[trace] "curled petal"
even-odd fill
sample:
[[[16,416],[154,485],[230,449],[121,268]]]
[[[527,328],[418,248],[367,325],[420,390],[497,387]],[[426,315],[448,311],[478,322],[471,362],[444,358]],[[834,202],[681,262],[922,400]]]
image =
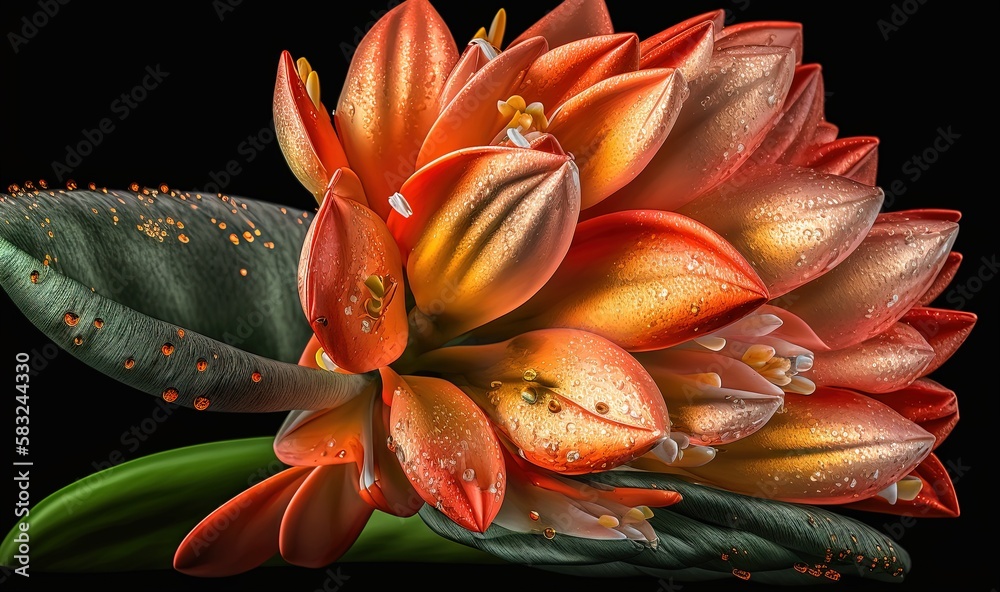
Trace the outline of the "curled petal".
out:
[[[773,164],[799,164],[797,160],[813,146],[815,128],[824,119],[824,88],[821,67],[817,64],[810,64],[796,67],[781,115],[750,159],[750,164],[756,165]],[[745,174],[754,175],[751,167]],[[742,176],[742,170],[737,176]]]
[[[748,495],[768,497],[791,502],[829,504],[848,503],[873,496],[901,479],[929,454],[934,442],[934,437],[887,406],[866,396],[844,390],[826,387],[818,389],[812,396],[786,396],[783,413],[776,413],[763,428],[746,438],[722,447],[713,461],[700,467],[685,469],[688,473],[717,486]]]
[[[681,213],[698,220],[723,236],[743,255],[765,283],[771,296],[777,297],[823,274],[843,262],[861,242],[874,222],[885,195],[880,188],[860,184],[837,176],[821,174],[807,169],[772,165],[758,168],[752,178],[728,181],[681,209]]]
[[[580,170],[582,188],[582,208],[588,208],[612,194],[635,178],[651,160],[667,137],[687,95],[687,87],[682,75],[677,70],[651,69],[612,77],[596,84],[566,102],[552,115],[549,132],[556,136],[565,150],[573,155]]]
[[[820,172],[843,176],[863,184],[872,185],[876,183],[878,156],[877,150],[879,142],[876,137],[852,137],[839,139],[812,149],[801,160],[802,165]]]
[[[915,329],[898,321],[882,333],[860,343],[842,349],[816,353],[812,369],[803,374],[818,385],[848,387],[872,393],[884,393],[905,387],[922,375],[934,357],[934,350]]]
[[[365,423],[370,420],[370,410],[375,385],[371,385],[367,394],[358,396],[335,408],[315,411],[294,411],[286,418],[275,439],[274,447],[275,455],[286,464],[296,466],[310,466],[357,463],[360,467],[364,459],[365,433]]]
[[[420,337],[437,344],[505,314],[523,303],[548,280],[567,251],[578,217],[580,198],[579,172],[568,156],[518,148],[484,147],[456,152],[425,167],[405,183],[403,191],[415,212],[409,218],[393,213],[389,218],[390,229],[407,256],[407,273],[418,310],[412,313],[414,329]]]
[[[961,514],[954,485],[948,471],[935,454],[930,454],[908,477],[919,479],[920,483],[919,492],[913,500],[897,500],[895,505],[880,497],[874,497],[847,505],[846,508],[900,515],[910,518],[936,517],[955,518]]]
[[[426,502],[436,507],[459,525],[476,532],[485,532],[500,508],[506,488],[506,478],[502,451],[485,414],[453,384],[437,378],[408,376],[404,379],[397,379],[392,397],[388,446],[394,451],[411,484]]]
[[[928,378],[920,378],[907,387],[892,392],[869,395],[892,408],[900,414],[935,436],[935,448],[944,441],[959,419],[959,412],[956,394],[951,390]]]
[[[550,47],[554,48],[578,40],[603,35],[611,35],[614,31],[604,0],[565,0],[510,43],[510,48],[534,37],[544,37]]]
[[[354,463],[336,466],[324,466],[314,469],[302,483],[289,503],[281,521],[278,539],[282,558],[292,564],[305,567],[323,567],[337,560],[352,546],[371,516],[373,509],[358,494],[358,470]]]
[[[688,434],[691,443],[697,445],[709,445],[726,444],[747,436],[763,426],[783,402],[783,392],[743,363],[723,355],[670,349],[634,355],[656,383],[665,400],[670,413],[671,429]]]
[[[879,214],[876,222],[881,223],[910,222],[925,220],[926,221],[960,222],[961,217],[961,212],[956,210],[928,208],[926,209],[920,209],[886,212]]]
[[[825,351],[830,349],[800,317],[786,310],[772,305],[768,304],[757,309],[757,313],[762,314],[774,315],[780,319],[782,324],[769,335],[801,346],[814,352]]]
[[[651,48],[648,52],[643,54],[640,61],[640,68],[674,68],[681,71],[686,80],[694,80],[703,74],[710,65],[712,56],[716,29],[714,22],[709,21],[702,22]]]
[[[273,108],[276,135],[283,153],[291,169],[300,182],[319,199],[323,196],[333,171],[347,165],[347,158],[333,127],[329,113],[321,103],[318,107],[310,97],[289,52],[283,51],[280,58],[273,100]]]
[[[964,257],[959,253],[953,250],[948,256],[942,269],[931,285],[921,297],[916,305],[920,306],[929,306],[950,285],[956,274]]]
[[[836,140],[840,129],[836,126],[826,121],[821,121],[816,127],[813,133],[813,137],[812,141],[814,145],[822,145],[830,143]]]
[[[238,574],[257,567],[280,550],[278,540],[283,515],[294,494],[313,469],[304,467],[295,467],[283,471],[253,486],[226,503],[203,519],[181,542],[173,559],[173,568],[188,575],[203,577],[220,577]]]
[[[524,76],[517,93],[530,101],[539,101],[548,109],[555,108],[574,96],[594,85],[611,77],[637,70],[639,66],[639,38],[631,32],[604,36],[586,38],[553,48],[534,61]]]
[[[793,50],[797,63],[802,63],[803,45],[802,27],[800,23],[777,21],[755,21],[751,22],[739,23],[724,28],[716,39],[716,51],[731,47],[748,46],[771,46],[786,47]]]
[[[478,70],[465,85],[444,108],[433,122],[425,136],[419,136],[423,141],[416,159],[416,168],[421,168],[435,159],[462,148],[489,145],[498,132],[510,121],[497,110],[497,102],[505,101],[515,93],[531,64],[547,50],[544,38],[536,37],[505,51]]]
[[[760,305],[767,296],[767,290],[756,274],[734,248],[709,229],[694,221],[678,214],[656,211],[630,211],[610,214],[580,224],[566,257],[552,278],[533,298],[509,315],[482,329],[482,334],[506,336],[535,328],[566,327],[581,329],[600,335],[630,351],[643,351],[668,347],[712,331],[740,318]]]
[[[397,248],[383,221],[372,211],[355,201],[328,195],[321,205],[304,244],[299,266],[299,293],[307,319],[327,354],[337,366],[351,372],[362,373],[390,363],[400,355],[407,343],[407,325],[402,288],[402,268]]]
[[[708,22],[712,24],[713,37],[723,30],[726,17],[726,10],[719,9],[689,18],[666,29],[642,41],[640,45],[640,53],[643,59],[648,55],[653,53],[661,46],[670,42],[677,37],[693,29],[700,27],[703,23]]]
[[[375,211],[384,219],[390,209],[386,200],[414,170],[420,145],[438,114],[440,93],[458,57],[457,49],[448,27],[427,0],[409,0],[390,10],[371,28],[355,51],[338,104],[335,121],[347,155],[361,181]]]
[[[859,343],[884,331],[903,316],[931,284],[942,268],[957,234],[957,225],[952,222],[913,219],[899,222],[877,222],[866,237],[851,255],[831,271],[773,302],[802,318],[830,348],[838,349]]]
[[[492,345],[448,347],[431,352],[419,360],[420,366],[453,376],[489,415],[498,429],[504,433],[531,463],[570,475],[610,469],[643,454],[667,435],[667,409],[656,385],[639,363],[622,349],[595,335],[571,329],[549,329],[526,333],[508,341]]]
[[[901,322],[913,328],[923,336],[933,349],[933,359],[922,373],[926,375],[937,369],[954,354],[968,336],[977,320],[977,316],[973,313],[955,310],[919,307],[911,308],[901,319]]]
[[[697,79],[689,82],[690,100],[686,101],[669,136],[650,163],[637,178],[587,215],[591,217],[611,211],[638,209],[675,210],[712,188],[733,173],[761,143],[781,111],[794,71],[792,51],[786,48],[750,46],[726,49],[715,54],[707,71]]]

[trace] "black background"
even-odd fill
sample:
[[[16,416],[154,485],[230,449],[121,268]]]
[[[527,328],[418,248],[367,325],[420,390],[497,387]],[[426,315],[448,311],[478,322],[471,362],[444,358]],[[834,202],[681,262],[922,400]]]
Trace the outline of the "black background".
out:
[[[0,7],[3,111],[0,120],[0,185],[42,179],[59,186],[52,166],[106,116],[116,126],[68,177],[109,187],[170,185],[181,189],[205,188],[232,159],[243,169],[223,187],[229,193],[304,207],[314,204],[288,170],[276,142],[269,143],[250,164],[238,145],[270,124],[274,74],[281,49],[307,56],[322,77],[326,105],[334,106],[348,63],[344,56],[387,5],[383,2],[325,3],[321,13],[313,4],[290,1],[261,5],[202,2],[199,7],[169,3],[90,4],[77,0],[65,4],[29,37],[22,20],[42,11],[40,3],[4,1]],[[874,135],[881,138],[879,184],[887,188],[901,180],[907,191],[894,197],[890,208],[943,207],[962,209],[965,215],[955,249],[967,256],[955,282],[977,292],[972,299],[943,298],[936,304],[979,313],[980,323],[962,350],[933,377],[959,392],[962,421],[938,453],[942,460],[964,468],[957,485],[963,516],[953,520],[924,520],[905,530],[899,542],[914,556],[911,576],[899,586],[855,581],[854,589],[931,590],[943,589],[996,590],[997,524],[991,498],[997,386],[990,374],[997,352],[995,342],[997,286],[990,279],[997,246],[992,232],[996,191],[987,157],[995,154],[995,102],[983,84],[992,75],[986,48],[990,24],[955,2],[871,2],[850,8],[829,2],[722,1],[671,3],[650,14],[647,2],[611,2],[610,10],[617,29],[648,36],[684,18],[716,7],[727,8],[732,20],[797,20],[805,25],[805,61],[823,64],[827,95],[827,119],[841,127],[841,136]],[[120,434],[150,414],[154,400],[110,382],[61,351],[32,381],[33,501],[93,471],[92,464],[121,448]],[[565,577],[518,566],[343,565],[344,591],[419,586],[486,590],[528,585],[563,589],[618,588],[654,592],[662,586],[653,578],[617,582]],[[272,568],[225,580],[199,580],[169,572],[70,577],[33,573],[29,588],[83,586],[108,589],[321,589],[327,576],[320,570]],[[158,428],[132,457],[211,440],[272,434],[281,423],[281,415],[241,416],[204,415],[182,409]],[[49,341],[26,322],[3,294],[2,358],[13,366],[14,351],[41,350]],[[493,17],[493,3],[437,3],[436,7],[463,42]],[[170,73],[126,118],[112,102],[142,80],[146,66]],[[510,40],[556,3],[551,1],[507,2]],[[949,128],[961,137],[917,178],[906,162],[932,145],[940,130]],[[764,589],[734,579],[682,586],[686,590]],[[862,515],[871,524],[882,529],[895,518]],[[0,586],[22,587],[30,583],[16,577]],[[28,39],[12,49],[10,32]],[[14,516],[6,514],[0,529],[14,523]]]

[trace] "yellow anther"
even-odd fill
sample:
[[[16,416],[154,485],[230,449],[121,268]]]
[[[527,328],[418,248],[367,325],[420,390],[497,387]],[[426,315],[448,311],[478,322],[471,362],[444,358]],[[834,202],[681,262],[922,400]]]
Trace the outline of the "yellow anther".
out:
[[[486,37],[490,44],[499,49],[501,48],[506,26],[506,12],[502,7],[494,17],[490,27],[488,37]]]
[[[506,104],[514,109],[514,110],[523,112],[527,109],[527,105],[524,99],[519,95],[513,95],[507,99]]]
[[[320,83],[318,73],[314,70],[309,72],[307,79],[305,80],[305,84],[307,92],[314,105],[318,109],[320,109]]]
[[[722,381],[720,375],[713,372],[707,372],[709,373],[686,374],[685,377],[700,383],[716,387],[722,387]]]
[[[750,346],[741,358],[744,363],[756,369],[760,368],[772,358],[775,354],[775,348],[760,344],[755,344]]]
[[[383,280],[377,275],[371,275],[366,279],[364,283],[374,298],[381,299],[385,294]]]
[[[538,131],[545,131],[548,124],[544,112],[544,107],[541,103],[536,101],[526,106],[525,112],[531,116],[535,127]]]
[[[305,83],[307,79],[309,74],[312,70],[311,66],[308,61],[305,57],[300,57],[296,62],[297,69],[298,75],[301,81]]]
[[[519,95],[513,95],[505,101],[498,101],[497,106],[498,110],[504,118],[508,119],[507,129],[519,128],[522,133],[533,131],[545,131],[547,124],[542,103],[536,102],[529,104]]]
[[[507,125],[508,128],[521,128],[522,132],[528,130],[531,126],[533,121],[531,115],[517,111]]]
[[[473,39],[484,39],[489,41],[488,35],[485,27],[480,27],[476,34],[473,37]]]
[[[643,513],[644,518],[648,520],[654,517],[653,511],[646,505],[636,507]]]
[[[598,520],[598,524],[606,528],[614,528],[618,527],[620,523],[618,519],[613,516],[609,515],[601,515]]]
[[[323,355],[324,351],[322,348],[318,348],[315,355],[315,360],[319,368],[330,370],[326,367],[326,363],[323,359]]]
[[[365,303],[366,311],[369,316],[376,318],[381,314],[382,306],[382,301],[377,298],[369,298]]]
[[[640,522],[645,520],[645,516],[642,510],[634,507],[628,510],[624,515],[621,521],[626,524]]]

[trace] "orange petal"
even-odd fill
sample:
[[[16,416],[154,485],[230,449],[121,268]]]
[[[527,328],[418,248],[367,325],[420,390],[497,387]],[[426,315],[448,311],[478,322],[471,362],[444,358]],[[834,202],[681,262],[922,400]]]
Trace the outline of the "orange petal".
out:
[[[486,49],[479,43],[470,41],[452,70],[441,92],[439,99],[439,110],[443,110],[455,97],[458,93],[471,79],[475,74],[494,58],[495,49],[488,56],[486,52],[492,50]]]
[[[705,22],[711,22],[713,30],[713,36],[723,30],[726,14],[725,10],[719,9],[713,11],[694,16],[672,26],[642,41],[640,45],[640,52],[643,59],[649,54],[653,53],[662,45],[669,43],[678,36],[700,26]]]
[[[568,249],[579,214],[580,182],[576,167],[567,156],[517,148],[483,147],[457,151],[425,167],[407,181],[402,190],[414,213],[406,218],[394,212],[388,222],[398,244],[406,253],[409,284],[417,305],[415,332],[432,344],[438,344],[507,313],[524,302],[549,279]]]
[[[839,130],[837,126],[825,121],[821,121],[814,130],[811,143],[814,145],[821,145],[833,142],[837,137]]]
[[[506,488],[505,468],[501,449],[485,414],[453,384],[437,378],[408,376],[399,382],[393,394],[390,419],[390,444],[412,485],[428,504],[433,505],[462,527],[477,532],[485,532],[500,509]]]
[[[283,514],[294,494],[313,469],[304,467],[294,467],[281,472],[253,486],[226,503],[202,520],[181,542],[173,559],[173,568],[188,575],[203,577],[220,577],[238,574],[257,567],[278,552],[278,537]]]
[[[715,54],[707,71],[699,78],[689,82],[691,100],[686,101],[669,136],[653,159],[637,178],[585,216],[591,217],[612,211],[635,209],[677,209],[715,186],[735,171],[759,145],[781,112],[794,70],[794,60],[790,49],[775,47],[741,47],[727,49]]]
[[[280,58],[273,99],[273,108],[276,135],[285,158],[296,177],[319,201],[326,189],[333,170],[347,166],[347,158],[334,130],[329,113],[325,107],[317,108],[308,94],[289,52],[283,51]]]
[[[396,191],[414,170],[420,146],[438,114],[439,96],[458,57],[456,45],[447,26],[427,0],[409,0],[390,10],[371,28],[355,51],[337,107],[336,125],[352,167],[359,177],[375,211],[384,219],[390,209],[385,199]]]
[[[926,208],[928,209],[920,209],[886,212],[880,213],[876,222],[881,223],[916,221],[926,220],[952,222],[956,223],[960,221],[961,217],[961,212],[956,210]]]
[[[553,48],[581,39],[603,35],[609,35],[614,32],[609,13],[603,0],[565,0],[510,43],[510,47],[520,44],[533,37],[539,36],[545,38],[549,46]]]
[[[961,264],[963,257],[960,253],[953,251],[948,254],[947,259],[942,269],[931,285],[921,297],[918,301],[918,306],[928,306],[950,285],[956,274]]]
[[[303,352],[298,362],[298,365],[316,369],[322,369],[316,359],[318,352],[321,348],[318,338],[314,335],[312,335]]]
[[[550,327],[564,327],[582,329],[602,336],[630,351],[643,351],[668,347],[712,331],[738,319],[758,307],[767,297],[766,288],[741,255],[727,242],[703,225],[678,214],[655,211],[630,211],[606,215],[580,224],[568,253],[553,277],[533,298],[509,315],[482,329],[481,335],[508,337],[527,330]]]
[[[516,94],[523,96],[528,102],[536,101],[540,102],[550,111],[595,84],[612,77],[637,70],[639,66],[639,38],[633,33],[618,34],[581,39],[553,49],[540,56],[529,68]]]
[[[552,115],[548,131],[558,138],[564,149],[575,156],[575,161],[580,169],[582,188],[582,208],[589,208],[632,181],[647,165],[663,144],[681,110],[681,106],[687,95],[687,87],[682,75],[676,70],[652,69],[618,75],[598,83],[570,99]]]
[[[802,25],[800,23],[779,21],[756,21],[735,24],[724,28],[718,36],[716,42],[716,52],[730,47],[749,46],[769,46],[786,47],[793,50],[798,64],[802,63],[803,47]]]
[[[375,403],[373,410],[373,428],[370,447],[366,448],[366,462],[369,466],[362,475],[362,488],[361,493],[372,506],[379,510],[400,517],[413,516],[424,504],[424,499],[413,487],[400,465],[395,451],[389,449],[391,402],[393,394],[402,379],[388,367],[379,368],[382,380],[382,393],[379,401]]]
[[[302,483],[288,505],[280,524],[279,543],[280,552],[284,560],[294,565],[316,568],[325,566],[335,561],[351,547],[369,520],[373,510],[358,494],[358,469],[354,464],[335,465],[315,468]]]
[[[336,408],[312,411],[293,411],[286,419],[275,438],[274,449],[275,455],[286,464],[296,466],[311,466],[355,463],[361,466],[364,458],[365,436],[365,424],[370,421],[371,399],[376,395],[374,384],[366,393],[353,398]]]
[[[481,346],[460,346],[440,349],[425,355],[419,362],[422,368],[437,371],[456,378],[488,413],[495,424],[520,450],[525,459],[544,468],[568,474],[579,474],[610,469],[643,454],[668,435],[667,409],[656,385],[638,362],[617,346],[595,335],[571,329],[550,329],[526,333],[503,343]]]
[[[902,317],[931,284],[942,268],[956,236],[958,227],[954,222],[916,219],[902,222],[876,222],[868,235],[849,257],[829,272],[773,302],[801,317],[830,348],[838,349],[861,342],[882,332]]]
[[[921,376],[934,357],[934,350],[918,332],[904,323],[897,322],[882,333],[860,343],[841,349],[825,352],[816,352],[812,369],[802,374],[820,386],[837,386],[857,389],[871,393],[884,393],[905,387]]]
[[[416,162],[417,169],[423,167],[434,159],[463,148],[488,145],[509,120],[504,118],[497,108],[497,101],[504,101],[515,93],[530,65],[547,50],[544,38],[536,37],[504,52],[477,71],[463,88],[458,91],[433,122],[423,141]]]
[[[821,386],[812,396],[785,396],[784,412],[775,414],[762,429],[740,441],[721,447],[715,459],[700,467],[685,469],[688,473],[711,484],[740,493],[792,502],[820,504],[846,503],[873,496],[901,479],[929,454],[934,441],[933,436],[883,404],[868,397],[844,390]]]
[[[833,142],[816,147],[807,153],[802,160],[802,165],[824,173],[840,175],[867,185],[874,185],[876,181],[877,165],[878,161],[877,150],[879,142],[876,137],[853,137],[839,139]]]
[[[752,156],[749,164],[758,165],[778,163],[798,165],[802,155],[814,146],[813,139],[815,128],[824,119],[824,88],[821,67],[817,64],[809,64],[796,67],[781,115]],[[753,170],[747,170],[745,174],[752,175]],[[742,169],[736,176],[742,176]]]
[[[910,310],[901,318],[902,322],[912,327],[922,335],[934,350],[933,359],[922,374],[928,374],[936,370],[955,353],[968,336],[977,320],[977,316],[973,313],[954,310],[921,307],[917,307]]]
[[[907,387],[891,392],[879,394],[868,394],[873,398],[889,406],[903,416],[912,421],[935,436],[935,448],[945,440],[959,419],[959,411],[955,392],[928,378],[920,378]]]
[[[674,36],[651,48],[648,52],[643,54],[640,60],[640,68],[675,68],[681,71],[686,80],[694,80],[703,74],[710,64],[713,51],[715,35],[715,24],[711,21],[703,21],[697,25],[685,30]]]
[[[402,353],[407,341],[407,323],[401,284],[403,276],[398,250],[383,221],[372,211],[357,202],[328,195],[321,205],[304,243],[299,265],[299,292],[305,314],[326,353],[337,366],[351,372],[360,373],[369,371],[392,362]],[[373,282],[372,278],[378,278],[375,290],[365,283]]]
[[[841,177],[817,173],[808,169],[773,165],[755,168],[755,174],[741,183],[730,180],[681,209],[681,213],[701,222],[723,236],[745,257],[767,286],[771,297],[777,297],[821,275],[840,263],[859,245],[874,222],[883,201],[884,194],[880,188],[859,184]]]
[[[894,505],[879,496],[844,506],[853,509],[900,515],[910,518],[957,518],[960,514],[960,509],[952,480],[947,470],[935,454],[931,454],[909,475],[921,481],[922,486],[916,498],[912,500],[898,500]]]
[[[784,397],[780,388],[774,386],[744,363],[723,355],[671,349],[634,354],[656,383],[665,400],[670,413],[671,428],[689,436],[691,443],[697,445],[715,445],[733,442],[749,435],[762,427],[782,404]],[[721,385],[711,383],[705,378],[718,378]]]

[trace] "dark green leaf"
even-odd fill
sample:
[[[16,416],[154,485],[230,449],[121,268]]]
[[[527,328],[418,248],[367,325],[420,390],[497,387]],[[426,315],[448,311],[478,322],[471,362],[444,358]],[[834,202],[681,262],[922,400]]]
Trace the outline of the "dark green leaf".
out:
[[[0,237],[0,284],[29,320],[52,340],[89,365],[134,388],[197,409],[207,402],[208,410],[258,412],[334,407],[361,392],[371,384],[373,376],[339,374],[276,361],[252,354],[175,325],[150,317],[102,296],[36,260]]]
[[[310,220],[301,211],[252,200],[180,192],[82,191],[44,191],[0,196],[0,237],[62,274],[104,296],[155,319],[171,322],[259,355],[287,362],[296,362],[311,334],[297,297],[297,261]]]

